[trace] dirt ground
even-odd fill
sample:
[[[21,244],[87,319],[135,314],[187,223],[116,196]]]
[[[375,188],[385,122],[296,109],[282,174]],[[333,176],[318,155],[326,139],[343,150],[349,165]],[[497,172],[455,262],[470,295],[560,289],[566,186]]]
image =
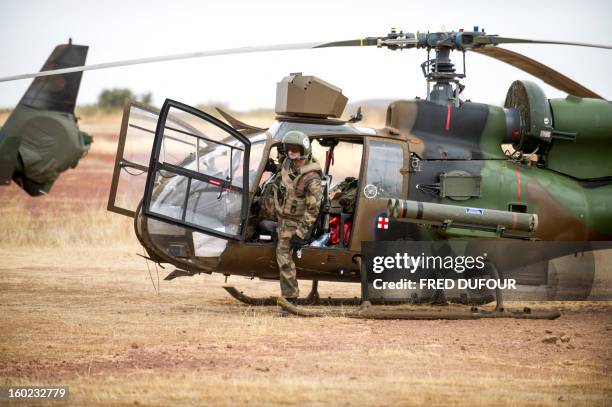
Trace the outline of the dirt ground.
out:
[[[222,276],[194,276],[163,282],[163,277],[174,268],[161,270],[135,254],[142,251],[133,235],[130,220],[104,211],[110,183],[118,116],[83,120],[82,127],[96,136],[92,152],[76,168],[62,175],[48,197],[29,198],[14,185],[0,189],[0,385],[69,385],[69,405],[493,405],[610,405],[612,401],[612,302],[512,303],[508,306],[559,309],[563,317],[553,321],[521,320],[439,321],[369,321],[335,317],[305,319],[279,316],[277,307],[249,307],[238,303],[224,292]],[[278,283],[232,277],[229,281],[250,295],[266,296],[278,293]],[[359,285],[321,283],[321,295],[359,295]]]

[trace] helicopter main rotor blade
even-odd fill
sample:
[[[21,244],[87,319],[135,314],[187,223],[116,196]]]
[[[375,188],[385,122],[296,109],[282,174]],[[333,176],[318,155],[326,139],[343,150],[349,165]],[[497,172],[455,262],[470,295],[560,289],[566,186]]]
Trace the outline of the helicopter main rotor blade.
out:
[[[506,37],[502,37],[494,35],[483,35],[474,37],[474,44],[486,45],[490,44],[494,45],[501,44],[544,44],[567,45],[579,46],[597,48],[612,49],[612,46],[606,45],[588,43],[574,42],[550,40],[542,40],[526,39]]]
[[[587,88],[555,70],[545,65],[522,54],[504,48],[487,46],[486,47],[472,48],[471,51],[488,56],[513,66],[538,78],[555,88],[572,95],[580,97],[604,99],[604,98]]]
[[[359,46],[376,45],[375,39],[359,39],[354,40],[331,42],[315,42],[259,46],[234,48],[206,51],[186,53],[168,55],[103,63],[59,69],[9,76],[0,78],[0,82],[18,80],[53,75],[85,71],[92,70],[96,70],[127,66],[177,60],[227,55],[277,51],[309,49],[331,47],[354,46]]]

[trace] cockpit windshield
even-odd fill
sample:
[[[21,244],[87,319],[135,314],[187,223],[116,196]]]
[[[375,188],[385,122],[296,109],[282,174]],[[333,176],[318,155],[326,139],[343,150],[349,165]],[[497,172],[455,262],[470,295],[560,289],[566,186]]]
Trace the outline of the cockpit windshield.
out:
[[[218,231],[225,234],[234,235],[239,233],[240,220],[242,204],[242,193],[248,193],[248,191],[235,190],[231,188],[222,188],[212,180],[206,182],[193,179],[177,174],[159,170],[158,185],[152,197],[151,206],[152,211],[179,220],[184,212],[184,221]],[[243,188],[243,176],[242,167],[244,155],[243,146],[238,140],[232,139],[222,143],[209,143],[198,148],[195,153],[191,153],[179,164],[183,168],[222,180],[231,181],[231,185],[237,188]],[[249,191],[252,186],[263,154],[266,138],[266,133],[258,133],[249,138],[251,143],[248,167],[249,183]]]

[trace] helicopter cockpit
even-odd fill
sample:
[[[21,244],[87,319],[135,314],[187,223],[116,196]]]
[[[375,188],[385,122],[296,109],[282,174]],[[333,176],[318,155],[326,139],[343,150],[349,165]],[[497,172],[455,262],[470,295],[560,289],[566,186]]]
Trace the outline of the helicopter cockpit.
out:
[[[313,159],[319,162],[324,171],[322,183],[323,196],[317,221],[312,229],[310,238],[317,245],[332,247],[342,246],[347,247],[349,243],[352,220],[355,209],[363,148],[363,141],[362,137],[330,136],[314,137],[311,143]],[[276,239],[275,230],[278,219],[275,208],[276,191],[280,178],[279,171],[280,165],[285,157],[282,144],[275,139],[270,145],[268,158],[252,201],[246,240],[257,243],[274,242]],[[276,133],[282,135],[286,131]]]

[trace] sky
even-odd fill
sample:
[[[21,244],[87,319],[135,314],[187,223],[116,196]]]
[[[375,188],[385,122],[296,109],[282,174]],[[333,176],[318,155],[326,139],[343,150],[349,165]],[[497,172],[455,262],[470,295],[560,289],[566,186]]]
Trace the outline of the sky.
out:
[[[66,42],[70,36],[76,44],[90,45],[87,64],[179,53],[248,46],[320,41],[332,41],[384,35],[393,27],[412,32],[470,29],[477,24],[488,33],[512,37],[587,42],[612,45],[612,1],[465,1],[344,1],[320,0],[296,1],[227,1],[152,0],[142,1],[0,0],[0,77],[38,71],[55,45]],[[107,88],[129,88],[136,93],[153,92],[153,105],[160,106],[167,97],[189,104],[222,103],[237,111],[274,107],[276,83],[292,71],[315,75],[341,88],[351,103],[369,99],[407,99],[426,96],[426,85],[419,65],[427,58],[424,50],[391,51],[374,47],[273,52],[186,60],[84,72],[78,104],[95,103],[100,92]],[[612,101],[612,50],[553,45],[513,45],[507,47],[550,66]],[[563,93],[514,68],[485,56],[468,53],[464,98],[484,103],[501,104],[511,83],[519,78],[539,82],[549,98],[564,97]],[[0,83],[0,108],[14,108],[32,80]],[[461,69],[461,53],[453,53],[455,63]]]

